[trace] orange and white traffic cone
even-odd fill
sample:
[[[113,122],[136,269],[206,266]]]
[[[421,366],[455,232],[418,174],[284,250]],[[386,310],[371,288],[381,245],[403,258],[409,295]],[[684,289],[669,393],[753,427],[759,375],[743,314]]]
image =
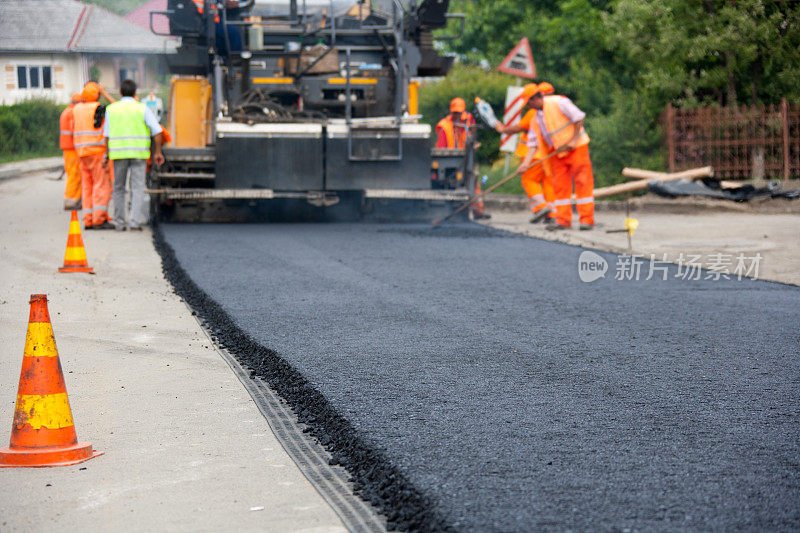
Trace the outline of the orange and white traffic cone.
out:
[[[68,238],[63,266],[59,268],[59,272],[77,272],[94,273],[93,269],[89,267],[81,232],[80,223],[78,219],[77,210],[72,210]]]
[[[82,462],[103,454],[94,450],[89,442],[78,442],[49,315],[46,295],[31,295],[29,321],[9,447],[0,449],[0,467],[41,467],[70,465]]]

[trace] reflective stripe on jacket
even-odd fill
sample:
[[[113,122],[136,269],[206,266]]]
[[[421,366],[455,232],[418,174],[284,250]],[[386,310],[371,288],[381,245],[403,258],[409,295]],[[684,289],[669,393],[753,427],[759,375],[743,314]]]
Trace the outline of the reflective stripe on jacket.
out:
[[[475,124],[473,116],[467,112],[462,112],[460,121],[455,125],[449,115],[439,121],[436,127],[444,132],[447,146],[437,146],[437,148],[452,148],[464,149],[466,144],[466,140],[469,128]]]
[[[70,150],[74,149],[73,136],[74,119],[73,112],[74,104],[69,104],[62,112],[59,119],[59,128],[60,132],[59,137],[59,148],[62,150]]]
[[[77,104],[73,108],[74,123],[73,136],[74,147],[79,157],[83,157],[104,152],[105,150],[105,143],[102,131],[102,124],[97,128],[93,127],[95,113],[99,105],[99,102],[86,102]]]
[[[106,110],[106,118],[109,128],[109,159],[148,159],[150,155],[150,131],[145,122],[144,117],[146,105],[138,101],[125,99],[116,102],[108,106]]]
[[[564,96],[551,96],[544,99],[544,106],[542,112],[543,119],[547,134],[542,136],[546,139],[548,138],[552,143],[552,147],[556,149],[565,145],[572,139],[576,128],[571,123],[570,119],[561,111],[559,103]],[[584,129],[582,129],[576,143],[575,148],[588,144],[590,140]]]

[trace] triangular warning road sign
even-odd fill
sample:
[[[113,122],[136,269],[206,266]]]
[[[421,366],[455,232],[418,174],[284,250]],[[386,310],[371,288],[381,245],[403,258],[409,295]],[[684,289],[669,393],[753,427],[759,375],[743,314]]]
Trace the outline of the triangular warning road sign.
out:
[[[532,54],[528,38],[524,37],[520,41],[505,58],[498,67],[498,71],[508,73],[513,75],[532,79],[536,78],[536,71]]]

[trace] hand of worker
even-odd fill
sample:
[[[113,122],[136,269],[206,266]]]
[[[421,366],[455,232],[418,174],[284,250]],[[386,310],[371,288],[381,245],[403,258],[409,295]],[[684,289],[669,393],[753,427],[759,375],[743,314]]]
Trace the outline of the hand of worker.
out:
[[[115,102],[115,99],[112,97],[110,95],[106,90],[101,84],[97,83],[97,85],[99,89],[100,95],[104,97],[105,99],[111,103]]]
[[[161,150],[157,150],[154,154],[154,158],[153,159],[156,166],[160,166],[164,164],[165,160],[165,158]]]
[[[105,168],[108,166],[109,158],[108,153],[105,153],[102,159],[102,167]]]

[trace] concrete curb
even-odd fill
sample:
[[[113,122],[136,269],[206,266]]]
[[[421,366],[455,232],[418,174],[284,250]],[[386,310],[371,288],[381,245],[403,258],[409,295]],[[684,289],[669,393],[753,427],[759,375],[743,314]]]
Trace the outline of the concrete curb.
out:
[[[0,181],[26,174],[36,172],[56,170],[60,169],[63,165],[63,159],[60,157],[51,157],[47,158],[40,158],[4,164],[0,165]]]

